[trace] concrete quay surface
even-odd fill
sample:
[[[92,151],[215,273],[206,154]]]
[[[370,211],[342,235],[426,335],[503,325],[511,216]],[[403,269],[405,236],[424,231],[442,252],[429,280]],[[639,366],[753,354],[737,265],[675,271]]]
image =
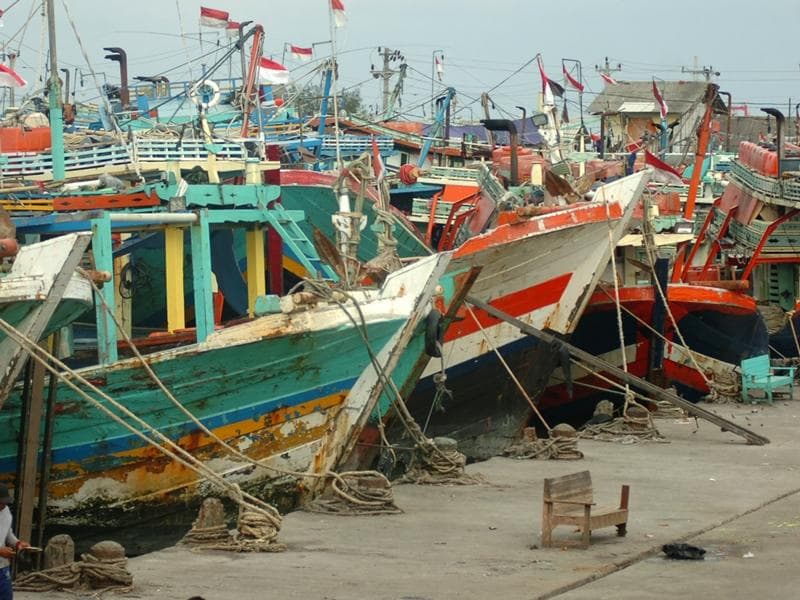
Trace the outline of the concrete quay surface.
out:
[[[343,517],[296,512],[286,516],[279,539],[288,546],[287,552],[271,554],[232,554],[221,552],[193,552],[180,545],[129,560],[135,588],[123,598],[185,600],[197,594],[206,600],[284,598],[339,600],[360,599],[413,600],[562,598],[566,600],[686,598],[724,599],[749,598],[791,599],[800,597],[800,401],[778,401],[774,406],[730,404],[707,405],[712,410],[770,438],[768,446],[749,446],[740,438],[693,419],[659,419],[656,423],[667,443],[627,444],[580,440],[583,461],[551,461],[498,458],[468,466],[468,472],[482,474],[488,483],[470,486],[396,486],[394,496],[404,515]],[[597,503],[610,506],[619,501],[620,484],[632,486],[627,538],[618,538],[613,527],[594,531],[590,549],[539,548],[543,478],[590,469]],[[666,560],[660,549],[663,543],[686,541],[707,549],[703,561]],[[17,600],[97,598],[89,593],[16,593]],[[580,538],[569,526],[555,529],[554,540]]]

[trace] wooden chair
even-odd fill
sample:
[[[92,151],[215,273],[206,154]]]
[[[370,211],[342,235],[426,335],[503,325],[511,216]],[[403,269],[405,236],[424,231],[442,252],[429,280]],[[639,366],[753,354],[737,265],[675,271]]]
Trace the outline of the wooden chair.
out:
[[[590,472],[585,471],[558,477],[544,479],[543,509],[542,522],[541,547],[552,547],[552,530],[559,524],[578,526],[582,533],[580,547],[589,548],[592,530],[616,525],[618,537],[625,536],[628,516],[629,486],[624,484],[621,489],[620,508],[597,509],[594,502]]]
[[[773,404],[773,390],[784,387],[788,387],[789,397],[792,399],[795,367],[782,367],[772,366],[768,355],[762,355],[741,360],[742,386],[741,394],[743,402],[749,402],[753,403],[759,401],[750,395],[750,390],[759,389],[764,391],[765,395],[764,399],[771,405]]]

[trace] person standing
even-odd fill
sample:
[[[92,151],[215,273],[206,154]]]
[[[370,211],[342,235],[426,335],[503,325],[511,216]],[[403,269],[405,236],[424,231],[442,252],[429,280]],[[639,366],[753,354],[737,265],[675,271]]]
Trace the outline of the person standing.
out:
[[[13,600],[13,592],[10,567],[10,560],[15,556],[17,552],[31,546],[26,542],[18,539],[12,530],[12,514],[8,505],[13,502],[7,486],[0,484],[0,540],[3,545],[0,548],[0,600]]]

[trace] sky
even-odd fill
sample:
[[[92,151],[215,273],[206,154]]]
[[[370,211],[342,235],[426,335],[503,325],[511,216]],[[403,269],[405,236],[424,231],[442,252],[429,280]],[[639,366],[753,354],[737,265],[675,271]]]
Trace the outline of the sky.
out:
[[[681,69],[712,66],[721,89],[732,93],[734,104],[748,104],[752,113],[762,106],[777,106],[787,112],[789,103],[800,103],[800,55],[794,43],[800,19],[800,2],[792,0],[705,2],[701,0],[547,0],[404,0],[344,0],[348,23],[336,31],[341,87],[360,90],[366,106],[379,106],[381,95],[380,82],[371,76],[370,67],[379,63],[378,46],[399,50],[409,65],[401,105],[413,118],[430,117],[430,95],[446,85],[457,89],[457,116],[465,120],[481,118],[478,96],[489,89],[499,116],[519,116],[519,105],[534,110],[540,89],[539,73],[532,59],[540,52],[549,77],[561,81],[561,58],[581,60],[586,90],[583,100],[585,108],[604,85],[595,69],[607,56],[613,67],[622,66],[613,76],[621,80],[691,80],[694,76]],[[285,42],[306,46],[331,40],[327,0],[66,0],[56,0],[58,66],[84,72],[78,97],[96,96],[88,67],[65,13],[65,2],[93,69],[109,81],[118,82],[117,64],[104,60],[103,46],[119,46],[127,50],[130,76],[164,74],[174,81],[198,77],[203,63],[211,64],[219,53],[216,42],[227,43],[223,32],[198,26],[200,5],[229,11],[232,21],[252,20],[265,26],[265,54],[281,61]],[[47,36],[39,9],[42,0],[3,0],[5,13],[0,38],[5,54],[19,49],[18,72],[29,82],[26,92],[41,87],[41,71],[46,63]],[[318,80],[317,63],[299,64],[287,56],[284,61],[298,83]],[[431,81],[433,51],[444,53],[444,81]],[[330,54],[330,43],[314,46],[318,60]],[[567,92],[572,115],[577,111],[577,93]]]

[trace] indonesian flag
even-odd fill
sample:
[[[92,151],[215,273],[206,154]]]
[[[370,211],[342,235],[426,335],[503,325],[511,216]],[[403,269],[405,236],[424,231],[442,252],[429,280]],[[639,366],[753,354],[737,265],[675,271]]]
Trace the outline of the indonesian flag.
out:
[[[385,167],[381,157],[378,145],[374,135],[372,139],[373,165],[373,169],[377,184],[380,185],[385,175]]]
[[[310,60],[313,56],[313,48],[308,48],[290,45],[290,50],[292,55],[294,59],[304,61]]]
[[[225,11],[203,7],[200,8],[200,25],[213,28],[226,28],[229,18],[229,13]]]
[[[612,77],[609,74],[603,73],[601,71],[600,75],[603,80],[607,83],[611,85],[618,85],[618,82]]]
[[[27,85],[27,83],[20,75],[10,68],[8,66],[0,64],[0,87],[23,87]]]
[[[330,0],[332,12],[333,12],[334,22],[336,27],[343,27],[346,23],[346,17],[344,5],[341,0]]]
[[[5,11],[1,9],[0,10],[0,27],[3,27],[4,25],[3,18]]]
[[[656,100],[659,105],[660,111],[660,115],[661,119],[666,119],[668,112],[668,107],[654,79],[652,84],[653,88],[653,94]]]
[[[584,91],[584,85],[572,76],[568,70],[566,65],[562,64],[562,68],[564,76],[571,86],[581,93],[585,92]]]
[[[645,149],[645,164],[653,169],[654,174],[651,181],[674,185],[681,185],[683,182],[679,172],[650,152]]]
[[[548,78],[544,70],[541,57],[538,59],[538,65],[542,82],[542,89],[544,96],[544,104],[547,106],[554,106],[555,104],[554,96],[563,97],[564,91],[564,87],[553,80]]]
[[[226,34],[228,38],[234,38],[238,37],[239,33],[240,22],[228,21],[226,25]]]
[[[290,74],[287,68],[280,63],[261,57],[259,65],[259,80],[261,84],[271,84],[280,85],[288,83],[290,79]]]
[[[435,67],[437,75],[439,81],[443,81],[443,75],[444,71],[443,64],[443,57],[435,56]]]

